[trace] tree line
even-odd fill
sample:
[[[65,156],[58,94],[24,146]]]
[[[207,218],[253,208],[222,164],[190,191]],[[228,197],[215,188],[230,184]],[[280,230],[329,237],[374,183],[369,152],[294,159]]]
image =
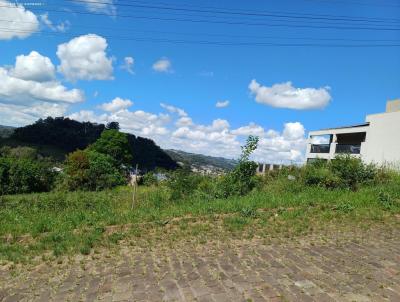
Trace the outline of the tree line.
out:
[[[57,117],[55,118],[49,117],[45,119],[40,119],[33,124],[15,129],[10,138],[15,141],[40,145],[44,145],[56,147],[62,150],[67,154],[78,149],[83,150],[100,138],[101,135],[104,130],[119,130],[119,124],[116,122],[111,122],[106,125],[87,122],[80,122],[64,117]],[[173,159],[150,139],[130,134],[126,134],[132,155],[132,166],[138,165],[142,170],[147,171],[155,169],[156,167],[166,169],[174,169],[178,166]]]
[[[170,170],[177,168],[177,164],[158,146],[152,140],[121,132],[118,123],[113,122],[106,125],[87,122],[83,123],[62,117],[56,118],[41,119],[31,125],[15,129],[13,133],[9,138],[4,140],[0,149],[0,194],[9,194],[39,192],[54,190],[100,190],[127,183],[130,171],[137,166],[144,172],[159,168]],[[64,162],[57,162],[53,159],[44,157],[34,148],[24,146],[24,143],[43,146],[57,147],[65,152],[66,158]],[[11,147],[7,145],[7,139],[21,145]]]

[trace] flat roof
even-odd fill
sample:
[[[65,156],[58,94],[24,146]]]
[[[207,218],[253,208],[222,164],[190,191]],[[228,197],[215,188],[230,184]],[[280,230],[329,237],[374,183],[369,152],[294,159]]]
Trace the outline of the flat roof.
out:
[[[369,123],[362,123],[364,124],[359,124],[347,126],[337,127],[332,128],[328,128],[317,130],[318,131],[329,130],[342,129],[349,128],[353,128],[364,127],[369,126]]]
[[[370,123],[368,122],[365,123],[352,125],[346,126],[336,127],[332,128],[328,128],[317,130],[309,131],[312,132],[320,131],[333,130],[341,129],[352,128],[365,127],[370,125]]]

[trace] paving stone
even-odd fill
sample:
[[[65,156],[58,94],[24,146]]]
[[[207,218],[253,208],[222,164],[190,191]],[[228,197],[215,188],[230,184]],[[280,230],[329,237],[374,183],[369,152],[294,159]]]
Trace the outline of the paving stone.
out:
[[[266,244],[260,240],[239,240],[224,242],[212,242],[201,245],[182,245],[178,247],[146,250],[132,249],[121,244],[120,252],[107,257],[99,255],[98,259],[86,259],[84,263],[80,263],[82,257],[61,266],[44,263],[29,269],[22,266],[18,274],[14,274],[9,270],[0,266],[0,301],[41,301],[197,301],[223,302],[228,301],[277,301],[359,302],[400,301],[400,243],[399,239],[400,230],[394,229],[389,232],[377,230],[357,237],[357,242],[338,238],[303,238],[298,242],[285,241],[278,243]]]

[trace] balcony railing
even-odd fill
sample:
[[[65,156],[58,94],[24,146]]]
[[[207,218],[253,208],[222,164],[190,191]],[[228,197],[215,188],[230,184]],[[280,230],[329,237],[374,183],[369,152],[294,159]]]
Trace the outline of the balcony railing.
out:
[[[356,154],[360,154],[361,146],[361,144],[337,144],[336,147],[336,153],[341,153]]]
[[[330,144],[312,144],[311,147],[311,153],[330,153]]]

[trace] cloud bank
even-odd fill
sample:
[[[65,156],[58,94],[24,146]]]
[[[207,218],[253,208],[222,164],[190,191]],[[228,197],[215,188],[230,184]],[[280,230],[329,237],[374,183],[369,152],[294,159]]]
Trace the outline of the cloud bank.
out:
[[[284,123],[282,131],[271,129],[267,130],[253,122],[238,128],[232,128],[229,122],[223,119],[215,119],[209,124],[196,124],[186,111],[175,106],[163,103],[159,105],[166,111],[157,114],[141,111],[143,110],[130,111],[127,106],[118,107],[118,110],[109,110],[105,113],[97,113],[91,110],[87,111],[81,111],[71,114],[70,117],[81,121],[88,121],[102,123],[107,123],[113,121],[119,122],[122,130],[137,135],[144,136],[154,139],[161,147],[166,148],[180,149],[185,151],[210,155],[234,158],[238,157],[241,151],[241,146],[248,135],[256,135],[260,137],[259,147],[253,155],[253,159],[261,162],[272,163],[297,163],[303,161],[306,142],[304,126],[298,122]],[[113,106],[114,101],[121,98],[116,98],[106,106]]]

